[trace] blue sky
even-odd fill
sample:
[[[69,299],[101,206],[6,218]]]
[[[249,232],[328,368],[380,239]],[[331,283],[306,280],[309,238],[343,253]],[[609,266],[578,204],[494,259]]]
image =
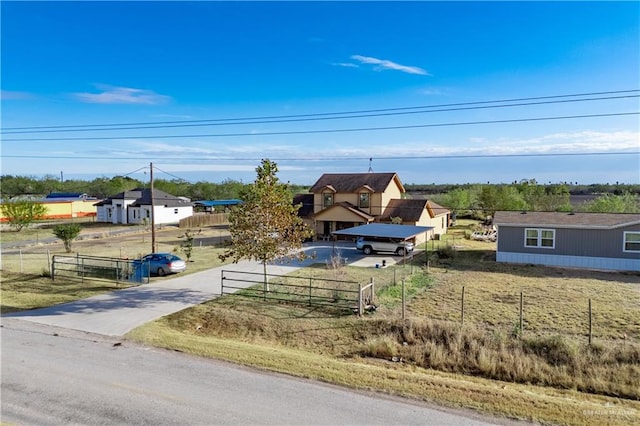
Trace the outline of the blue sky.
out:
[[[1,2],[2,174],[41,176],[47,174],[84,179],[127,174],[145,180],[141,169],[153,161],[157,178],[220,182],[229,179],[253,181],[261,157],[278,162],[281,180],[310,185],[323,173],[397,172],[404,183],[496,183],[535,178],[539,182],[640,183],[640,2],[49,2]]]

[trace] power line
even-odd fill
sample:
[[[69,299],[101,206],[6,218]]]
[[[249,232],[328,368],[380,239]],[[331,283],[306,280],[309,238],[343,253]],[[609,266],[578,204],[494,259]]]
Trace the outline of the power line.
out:
[[[177,179],[181,181],[188,182],[189,182],[188,180],[175,175],[165,171],[154,165],[154,169],[155,169],[167,175]]]
[[[548,157],[600,156],[629,155],[640,155],[639,151],[621,151],[619,152],[585,152],[563,153],[541,153],[519,154],[475,154],[465,155],[411,156],[351,157],[331,157],[317,158],[301,157],[269,158],[273,161],[294,161],[298,162],[305,161],[309,162],[328,161],[342,161],[365,160],[373,159],[380,160],[429,160],[452,159],[487,158]],[[40,155],[0,155],[1,158],[57,159],[117,161],[126,160],[146,161],[151,156],[123,157],[83,156],[62,156]],[[264,158],[264,156],[255,158],[245,157],[240,158],[232,157],[227,158],[199,156],[200,157],[162,157],[163,160],[198,161],[258,161]]]
[[[178,135],[156,135],[134,136],[87,137],[36,138],[3,138],[4,142],[45,141],[76,141],[99,140],[138,139],[177,139],[186,138],[260,136],[287,135],[333,133],[371,131],[394,130],[419,128],[442,127],[487,124],[497,124],[571,119],[597,118],[608,117],[638,115],[640,112],[617,112],[619,113],[593,114],[565,116],[540,117],[513,119],[479,121],[425,124],[397,126],[373,127],[338,129],[327,129],[292,131],[264,132],[258,133],[230,133],[208,134]]]
[[[2,134],[19,134],[104,131],[168,128],[204,127],[217,126],[266,124],[345,119],[351,119],[428,113],[515,107],[524,106],[543,105],[601,100],[608,100],[640,97],[638,94],[628,95],[573,99],[562,99],[530,102],[510,103],[498,105],[476,105],[499,102],[515,102],[513,101],[489,101],[459,104],[448,104],[437,106],[410,107],[381,110],[359,111],[348,113],[330,113],[241,119],[233,119],[201,120],[174,122],[131,123],[131,124],[59,126],[22,128],[7,128],[1,131]],[[461,106],[463,105],[474,105],[476,106]]]

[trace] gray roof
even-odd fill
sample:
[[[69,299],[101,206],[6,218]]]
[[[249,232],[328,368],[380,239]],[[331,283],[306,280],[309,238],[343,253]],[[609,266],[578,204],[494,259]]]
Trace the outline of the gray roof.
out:
[[[591,213],[543,212],[499,211],[494,214],[493,224],[497,226],[533,226],[544,227],[575,228],[608,229],[637,224],[640,224],[640,214],[614,213]]]
[[[112,205],[114,200],[134,200],[131,206],[151,205],[151,192],[149,188],[136,188],[136,189],[119,193],[93,205],[95,206],[108,205]],[[154,188],[153,194],[154,204],[158,206],[163,205],[167,207],[180,207],[193,205],[192,203],[186,199],[178,197],[160,190]]]
[[[407,239],[428,231],[434,227],[393,224],[372,223],[332,232],[333,235],[359,236],[368,237],[384,237],[402,239]]]
[[[399,178],[396,173],[376,173],[370,172],[368,173],[329,174],[323,174],[308,192],[316,193],[327,187],[331,187],[338,193],[353,193],[364,187],[370,187],[374,193],[379,193],[384,191],[395,178],[402,192],[406,192]]]

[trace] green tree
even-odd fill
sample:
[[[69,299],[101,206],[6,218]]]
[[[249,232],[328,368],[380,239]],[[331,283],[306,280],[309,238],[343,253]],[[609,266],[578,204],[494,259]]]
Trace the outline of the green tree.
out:
[[[47,212],[47,207],[40,203],[30,200],[18,200],[4,203],[0,205],[0,210],[2,214],[7,220],[10,226],[14,228],[18,232],[24,228],[28,227],[35,221],[43,218]]]
[[[230,258],[235,263],[244,258],[258,261],[263,264],[265,292],[269,291],[267,279],[267,263],[279,257],[304,259],[304,253],[300,250],[304,240],[312,236],[312,230],[303,223],[302,219],[296,214],[301,205],[293,205],[292,198],[287,184],[281,183],[276,175],[278,171],[276,163],[263,159],[260,167],[256,168],[257,178],[254,183],[244,186],[239,195],[242,204],[234,207],[229,214],[229,231],[231,235],[231,246],[219,257],[223,260]]]
[[[607,194],[601,196],[591,201],[586,203],[582,206],[581,211],[588,212],[615,213],[640,213],[640,200],[638,196],[630,192],[626,192],[621,195]]]
[[[478,196],[478,204],[486,216],[493,217],[496,211],[501,210],[513,211],[514,210],[521,210],[526,208],[526,202],[519,191],[514,186],[508,185],[483,185]]]
[[[69,253],[71,252],[72,243],[79,235],[81,231],[81,225],[74,223],[68,223],[66,224],[61,224],[57,225],[53,228],[53,232],[55,236],[63,241],[66,252]]]
[[[566,184],[554,185],[541,185],[536,182],[534,178],[530,180],[522,180],[515,186],[526,203],[525,209],[532,211],[568,211],[571,209],[570,204],[570,196],[568,188]]]
[[[443,205],[450,209],[452,213],[452,219],[456,219],[462,210],[471,210],[475,204],[474,195],[470,190],[461,188],[455,188],[445,194],[442,198]]]

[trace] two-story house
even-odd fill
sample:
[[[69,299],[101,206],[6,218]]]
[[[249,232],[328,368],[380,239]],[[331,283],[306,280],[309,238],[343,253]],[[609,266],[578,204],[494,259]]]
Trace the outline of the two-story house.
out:
[[[303,205],[299,213],[315,231],[317,238],[327,238],[332,232],[374,222],[392,223],[434,227],[425,238],[433,238],[435,234],[446,233],[448,226],[449,210],[426,199],[407,199],[404,186],[396,173],[371,173],[323,174],[309,190],[310,194],[299,194],[293,201]]]

